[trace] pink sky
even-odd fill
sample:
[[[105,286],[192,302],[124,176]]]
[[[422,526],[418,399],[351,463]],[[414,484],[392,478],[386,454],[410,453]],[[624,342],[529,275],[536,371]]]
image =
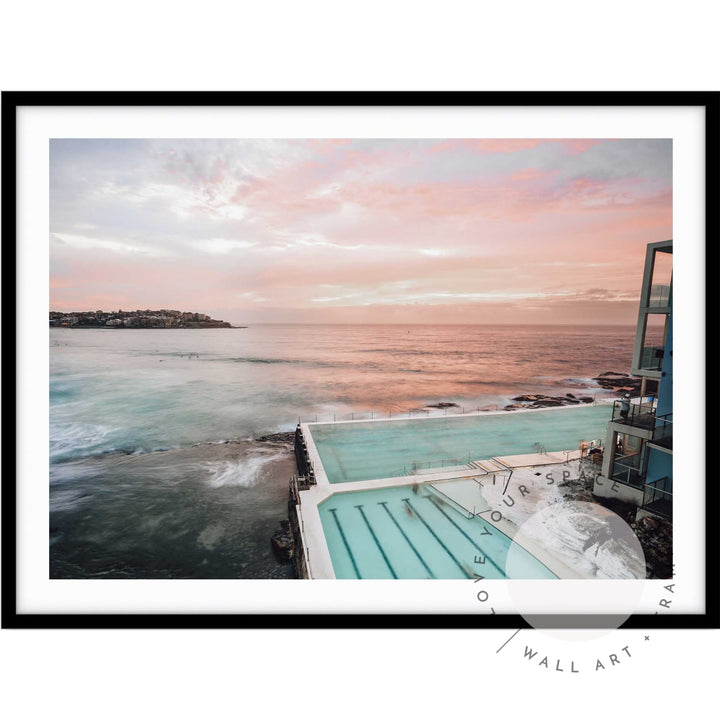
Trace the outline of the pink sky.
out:
[[[51,310],[169,308],[201,312],[239,324],[262,322],[395,322],[632,324],[636,318],[645,244],[672,238],[672,144],[666,140],[437,139],[433,140],[60,140],[51,142]]]

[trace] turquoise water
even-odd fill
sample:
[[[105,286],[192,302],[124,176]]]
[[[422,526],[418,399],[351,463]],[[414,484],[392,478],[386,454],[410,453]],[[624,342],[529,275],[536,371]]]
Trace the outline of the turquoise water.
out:
[[[353,412],[405,413],[444,400],[469,407],[503,404],[519,393],[608,395],[589,380],[604,371],[629,371],[635,327],[431,326],[263,326],[233,330],[119,330],[50,328],[50,412],[50,575],[54,578],[247,578],[290,577],[291,570],[273,559],[269,538],[287,514],[287,482],[295,467],[285,467],[285,449],[252,440],[267,434],[293,430],[299,418],[350,419]],[[410,447],[409,459],[426,456],[425,448]],[[393,467],[381,456],[376,478]],[[454,455],[454,449],[440,448],[441,456]]]
[[[505,567],[508,551],[513,543],[507,536],[479,517],[469,517],[458,512],[420,485],[415,493],[410,485],[357,492],[335,493],[318,507],[336,578],[343,579],[466,579],[481,575],[489,580],[507,578]],[[517,546],[513,550],[513,573],[510,579],[552,579],[557,577],[530,554]]]
[[[554,410],[460,417],[312,425],[310,430],[330,483],[339,483],[402,476],[414,463],[440,465],[443,460],[456,459],[463,463],[469,460],[537,452],[536,442],[548,452],[577,449],[581,441],[603,439],[613,410],[609,404]]]

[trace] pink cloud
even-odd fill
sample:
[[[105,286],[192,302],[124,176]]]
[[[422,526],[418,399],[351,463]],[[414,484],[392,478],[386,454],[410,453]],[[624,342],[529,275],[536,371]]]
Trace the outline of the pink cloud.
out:
[[[648,181],[638,174],[613,173],[615,157],[611,152],[598,169],[588,158],[574,158],[603,140],[510,139],[506,140],[453,140],[423,145],[360,142],[347,140],[294,141],[260,171],[247,173],[228,158],[191,155],[162,156],[167,177],[152,182],[177,183],[186,214],[176,239],[162,239],[170,253],[164,257],[127,256],[101,247],[81,254],[71,247],[53,246],[57,266],[51,278],[52,308],[174,307],[204,311],[220,308],[230,321],[299,319],[379,322],[416,316],[416,307],[426,307],[428,322],[455,317],[470,321],[525,321],[530,307],[547,322],[557,319],[585,322],[621,317],[632,323],[631,302],[617,299],[637,292],[645,243],[672,237],[672,191],[666,182]],[[479,291],[514,294],[517,300],[487,307],[481,297],[469,304],[462,298],[478,296]],[[604,287],[615,299],[582,296],[583,289]],[[462,152],[438,158],[437,152],[460,150],[474,155],[466,163]],[[459,309],[437,310],[437,297]],[[117,215],[133,218],[137,207],[129,206]],[[546,144],[554,146],[541,153],[521,154]],[[613,314],[600,312],[610,302]],[[220,212],[236,205],[238,213]]]

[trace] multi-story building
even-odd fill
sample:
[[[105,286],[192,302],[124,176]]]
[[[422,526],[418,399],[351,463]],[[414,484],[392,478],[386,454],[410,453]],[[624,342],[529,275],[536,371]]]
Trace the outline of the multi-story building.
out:
[[[638,506],[637,518],[650,514],[672,519],[672,432],[673,410],[672,387],[672,240],[648,244],[647,248],[631,374],[642,378],[640,397],[624,398],[614,403],[612,419],[608,426],[601,474],[594,481],[594,494],[601,497],[613,497]]]

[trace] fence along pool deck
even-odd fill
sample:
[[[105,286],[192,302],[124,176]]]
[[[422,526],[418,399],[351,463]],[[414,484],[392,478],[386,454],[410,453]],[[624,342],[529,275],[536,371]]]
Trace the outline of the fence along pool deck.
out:
[[[317,482],[342,483],[402,476],[413,466],[440,464],[447,460],[456,465],[464,465],[474,461],[500,456],[512,456],[534,454],[545,457],[536,464],[548,464],[553,454],[561,462],[565,460],[564,450],[579,448],[581,442],[602,439],[612,412],[610,403],[592,405],[456,416],[330,423],[306,424],[302,426],[302,435],[307,445],[307,457]]]
[[[302,531],[302,540],[299,559],[306,569],[308,578],[336,578],[326,533],[335,533],[337,542],[334,546],[352,550],[356,531],[366,541],[360,547],[377,547],[379,542],[396,575],[400,576],[376,528],[375,515],[370,516],[362,501],[364,515],[357,510],[350,526],[346,526],[341,515],[329,512],[328,504],[325,523],[321,518],[321,509],[324,502],[333,496],[356,494],[361,490],[386,489],[399,489],[413,502],[412,485],[422,485],[428,495],[432,494],[447,503],[446,512],[456,519],[469,519],[474,512],[483,512],[475,506],[476,498],[468,494],[469,483],[483,482],[494,475],[505,477],[513,468],[555,465],[579,458],[581,454],[580,450],[560,449],[560,452],[537,451],[538,441],[532,441],[530,445],[534,452],[480,458],[460,467],[437,467],[434,472],[367,479],[349,480],[339,483],[330,483],[309,426],[303,425],[296,434],[303,439],[297,447],[308,475],[298,485],[302,490],[296,493],[294,508],[298,523]],[[524,543],[521,547],[528,552],[528,577],[536,577],[548,569],[555,577],[568,578],[580,577],[576,572],[542,547],[535,544]],[[592,416],[591,430],[583,433],[582,441],[602,438],[611,409],[607,403],[603,403],[599,408],[598,418]],[[536,413],[545,415],[544,422],[559,420],[561,416],[547,413],[567,411],[575,419],[579,419],[575,406],[538,410],[516,411],[513,415]],[[514,524],[504,518],[494,521],[483,515],[484,520],[512,540],[517,530]],[[378,549],[373,572],[385,573],[373,577],[394,577],[381,553]],[[349,564],[342,577],[358,577],[348,552],[346,560]],[[430,514],[423,513],[423,519],[432,518],[429,527],[436,531],[435,525],[441,518],[430,508]],[[418,423],[439,420],[454,423],[458,415],[439,418],[418,418]],[[450,557],[452,572],[464,573]],[[420,563],[424,575],[409,575],[416,577],[432,577]],[[347,545],[343,543],[338,524],[342,527]],[[375,420],[378,425],[397,421]],[[539,562],[546,570],[538,570],[534,562]],[[596,422],[600,423],[601,432],[595,432]],[[357,571],[363,572],[356,558]],[[477,417],[486,418],[491,414],[484,413]],[[502,417],[509,417],[508,413],[499,412]],[[368,528],[369,520],[373,533]],[[341,423],[347,425],[358,423]]]

